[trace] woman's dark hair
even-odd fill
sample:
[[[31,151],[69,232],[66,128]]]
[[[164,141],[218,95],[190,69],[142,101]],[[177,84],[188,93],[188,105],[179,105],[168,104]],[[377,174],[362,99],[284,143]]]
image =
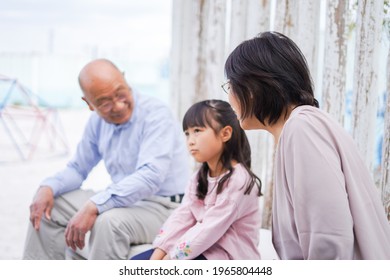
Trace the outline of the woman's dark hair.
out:
[[[192,127],[211,127],[217,134],[223,127],[230,126],[232,129],[232,135],[230,139],[224,143],[223,151],[221,155],[220,161],[224,169],[229,170],[218,183],[217,188],[217,194],[221,193],[225,184],[231,176],[233,172],[233,168],[231,162],[234,160],[243,165],[250,175],[251,179],[246,186],[244,194],[249,194],[255,184],[258,188],[258,196],[261,196],[261,181],[251,170],[251,152],[250,145],[244,130],[240,126],[239,122],[236,115],[229,104],[230,103],[220,100],[205,100],[194,104],[188,110],[183,119],[183,132]],[[197,198],[204,199],[208,191],[208,182],[207,178],[209,170],[208,164],[204,161],[198,172],[198,177]]]
[[[229,81],[232,93],[238,99],[242,114],[241,118],[244,119],[251,116],[255,116],[259,121],[265,125],[271,125],[276,123],[283,113],[287,114],[286,108],[291,105],[295,106],[308,105],[319,107],[318,101],[314,97],[311,76],[304,56],[296,44],[290,39],[284,35],[276,32],[265,32],[252,39],[243,42],[234,49],[227,59],[225,66],[225,72],[226,76]]]

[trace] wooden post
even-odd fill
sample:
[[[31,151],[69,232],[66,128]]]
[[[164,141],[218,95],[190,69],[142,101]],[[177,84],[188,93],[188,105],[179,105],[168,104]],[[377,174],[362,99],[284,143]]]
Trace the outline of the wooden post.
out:
[[[382,155],[381,172],[382,170],[381,176],[380,185],[382,201],[389,221],[390,223],[390,49],[389,47],[387,58],[387,103],[385,113],[383,141]],[[390,14],[387,14],[387,17],[384,22],[385,24],[385,28],[388,40],[390,41]],[[387,12],[390,13],[390,10]]]
[[[231,2],[230,33],[227,55],[239,44],[243,41],[252,38],[262,32],[270,30],[270,1],[265,0],[261,1],[255,0],[235,0]],[[270,134],[264,131],[247,131],[247,135],[251,146],[252,156],[252,170],[262,180],[262,191],[264,195],[263,202],[263,209],[262,228],[271,229],[272,197],[273,179],[272,175],[273,165],[273,158],[272,156],[274,148],[273,138]]]
[[[377,79],[378,81],[378,64],[380,59],[379,54],[381,40],[384,0],[362,0],[358,2],[358,7],[356,27],[356,39],[353,88],[354,88],[352,124],[352,133],[360,152],[370,171],[373,172],[373,166],[375,139],[376,116],[377,112],[378,94]]]
[[[275,22],[275,30],[282,33],[292,39],[299,46],[307,61],[314,83],[316,84],[318,61],[319,29],[319,23],[321,10],[320,1],[316,0],[308,0],[304,1],[294,0],[282,0],[278,1],[277,0]]]
[[[344,124],[345,107],[346,97],[346,80],[347,36],[347,29],[348,1],[342,0],[337,0],[333,1],[327,1],[326,14],[325,43],[323,79],[322,108],[329,113],[342,125]]]
[[[188,108],[194,103],[201,100],[211,98],[219,98],[223,95],[220,86],[223,81],[223,71],[225,40],[226,1],[220,0],[173,0],[173,25],[172,58],[171,86],[172,90],[172,103],[179,119],[181,119]]]
[[[230,20],[229,47],[228,54],[239,44],[244,40],[250,39],[260,33],[265,31],[269,31],[270,27],[270,4],[271,0],[235,0],[231,2],[231,15]]]
[[[197,53],[199,42],[198,33],[199,35],[200,17],[200,6],[198,1],[191,1],[173,0],[172,7],[172,36],[171,59],[171,71],[170,75],[171,97],[171,103],[178,119],[181,120],[184,114],[194,99],[196,90],[195,87],[195,79],[198,68],[196,67],[197,61]]]

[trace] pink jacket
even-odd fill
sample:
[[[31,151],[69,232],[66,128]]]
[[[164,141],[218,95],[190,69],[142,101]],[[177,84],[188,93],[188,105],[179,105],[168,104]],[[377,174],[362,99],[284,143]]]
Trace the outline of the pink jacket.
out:
[[[390,259],[390,227],[385,215],[385,211],[380,199],[379,193],[352,139],[346,131],[325,112],[311,106],[301,106],[293,110],[282,131],[277,149],[275,161],[275,180],[273,210],[273,239],[275,248],[281,259]]]
[[[197,173],[193,176],[187,189],[183,202],[172,214],[165,223],[156,238],[153,245],[168,253],[172,259],[193,259],[202,254],[208,259],[222,260],[227,259],[241,260],[246,259],[261,259],[257,248],[259,241],[260,222],[261,218],[257,193],[257,188],[254,186],[250,195],[244,195],[245,186],[249,179],[249,175],[241,164],[237,164],[232,175],[221,194],[216,195],[216,183],[218,178],[209,178],[209,193],[204,200],[200,200],[196,197]]]

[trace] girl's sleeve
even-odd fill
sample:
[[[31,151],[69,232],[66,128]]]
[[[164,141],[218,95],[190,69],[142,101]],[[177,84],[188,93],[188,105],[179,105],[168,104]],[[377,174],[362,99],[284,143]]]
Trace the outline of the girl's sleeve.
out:
[[[283,156],[287,188],[293,209],[293,217],[300,242],[300,246],[305,259],[342,259],[349,258],[353,247],[353,223],[346,190],[344,177],[337,148],[330,131],[318,124],[313,123],[305,119],[297,119],[286,129],[282,152]]]
[[[191,228],[178,238],[172,249],[168,253],[171,259],[194,259],[216,243],[227,231],[237,219],[242,211],[239,209],[245,205],[245,201],[241,201],[244,197],[244,191],[236,189],[232,192],[229,192],[230,184],[234,184],[233,178],[231,178],[228,186],[219,196],[218,194],[214,205],[207,210],[202,220],[198,220]],[[245,195],[245,197],[250,197],[249,195]],[[240,200],[240,204],[236,202]]]
[[[191,208],[193,201],[190,197],[189,190],[191,182],[186,191],[182,202],[178,208],[176,208],[168,218],[161,228],[153,243],[153,248],[159,248],[167,252],[171,249],[177,240],[181,235],[194,225],[196,221],[192,213]]]

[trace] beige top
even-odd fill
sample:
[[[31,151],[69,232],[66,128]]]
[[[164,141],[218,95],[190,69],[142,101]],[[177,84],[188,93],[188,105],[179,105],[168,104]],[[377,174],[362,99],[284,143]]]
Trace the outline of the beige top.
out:
[[[379,193],[350,135],[335,121],[326,113],[312,106],[300,106],[294,110],[283,128],[276,153],[275,172],[275,182],[273,208],[273,240],[275,248],[281,259],[390,259],[390,227],[385,215],[385,211],[380,199]]]

